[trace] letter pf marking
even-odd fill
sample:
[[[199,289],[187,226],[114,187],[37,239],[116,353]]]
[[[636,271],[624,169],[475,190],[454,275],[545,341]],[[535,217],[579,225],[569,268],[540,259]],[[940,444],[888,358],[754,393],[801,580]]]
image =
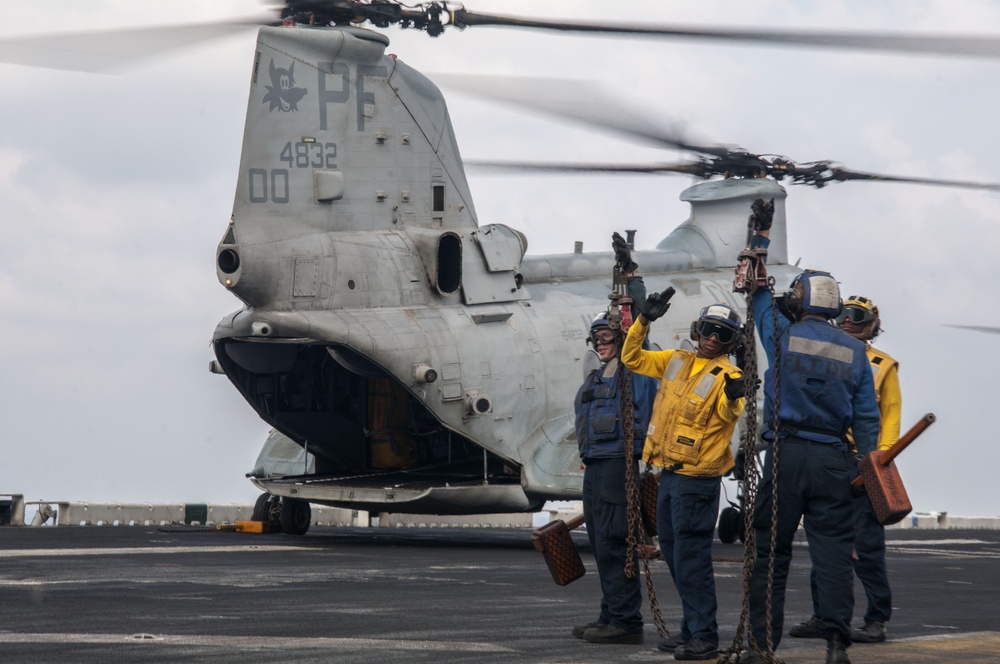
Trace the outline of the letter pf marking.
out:
[[[319,87],[318,91],[320,122],[320,130],[328,130],[328,104],[345,104],[350,98],[350,67],[345,63],[327,63],[319,63]],[[374,113],[375,94],[365,90],[365,78],[387,78],[388,72],[385,66],[362,65],[358,64],[356,70],[356,78],[354,82],[356,89],[357,130],[362,133],[365,129],[365,119]],[[340,88],[328,88],[326,78],[331,75],[340,79]]]

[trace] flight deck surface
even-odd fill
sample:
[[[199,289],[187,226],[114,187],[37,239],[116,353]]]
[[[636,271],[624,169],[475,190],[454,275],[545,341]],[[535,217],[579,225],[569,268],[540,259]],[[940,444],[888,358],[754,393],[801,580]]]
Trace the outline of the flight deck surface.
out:
[[[394,529],[313,527],[306,536],[259,535],[181,527],[72,527],[0,528],[0,660],[6,663],[255,662],[664,662],[674,658],[656,650],[656,629],[646,607],[645,645],[595,645],[571,637],[571,626],[595,620],[600,596],[595,566],[583,533],[574,533],[588,575],[564,588],[554,584],[540,554],[531,547],[528,529]],[[856,644],[849,650],[853,663],[1000,662],[1000,531],[889,530],[888,561],[895,607],[886,644]],[[741,609],[742,545],[715,543],[721,638],[724,646],[731,642]],[[799,533],[789,580],[786,626],[809,616],[808,550]],[[650,564],[668,629],[677,629],[680,607],[663,561]],[[822,641],[793,639],[786,635],[777,653],[788,664],[824,661],[825,645]],[[863,589],[856,583],[855,626],[864,610]]]

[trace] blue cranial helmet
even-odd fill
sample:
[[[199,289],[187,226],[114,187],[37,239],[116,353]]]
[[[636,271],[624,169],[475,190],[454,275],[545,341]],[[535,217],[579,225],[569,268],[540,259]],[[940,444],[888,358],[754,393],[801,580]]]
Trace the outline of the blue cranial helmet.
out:
[[[610,323],[608,319],[608,311],[602,311],[594,317],[591,323],[590,328],[591,331],[595,330],[599,328],[604,327],[610,328]]]
[[[622,340],[622,336],[620,330],[616,330],[610,325],[609,314],[606,310],[595,316],[591,323],[587,342],[593,344],[596,349],[597,341],[597,331],[604,329],[613,331],[615,344],[620,344]]]
[[[728,326],[738,331],[742,324],[741,318],[735,309],[721,303],[716,303],[703,308],[699,315],[699,320],[708,320],[715,321]]]
[[[737,345],[742,326],[742,321],[736,310],[722,303],[715,303],[702,309],[697,320],[692,323],[690,333],[691,339],[696,343],[703,337],[716,336],[724,348],[725,352],[729,353]]]
[[[830,319],[835,318],[840,314],[842,307],[839,286],[836,280],[827,272],[811,270],[806,270],[795,277],[783,298],[783,307],[795,320],[806,314],[820,315]]]

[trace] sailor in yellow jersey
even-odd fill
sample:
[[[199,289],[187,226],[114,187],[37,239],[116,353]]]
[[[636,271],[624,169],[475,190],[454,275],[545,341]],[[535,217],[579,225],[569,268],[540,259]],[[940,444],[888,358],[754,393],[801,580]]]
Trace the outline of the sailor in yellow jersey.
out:
[[[643,460],[662,468],[657,507],[657,529],[662,555],[667,562],[682,604],[683,614],[679,634],[659,640],[658,648],[681,660],[717,659],[718,651],[717,604],[711,550],[714,527],[718,517],[721,477],[734,466],[730,443],[736,423],[744,407],[745,388],[742,373],[727,357],[737,346],[742,323],[737,312],[723,303],[705,307],[691,327],[691,336],[698,346],[696,351],[681,350],[648,351],[641,348],[650,324],[665,313],[674,290],[651,294],[643,304],[642,313],[630,329],[621,352],[622,364],[635,373],[660,379],[643,451]]]
[[[870,500],[865,492],[859,491],[854,500],[855,544],[856,560],[853,567],[865,590],[867,603],[863,626],[852,630],[851,641],[865,643],[883,642],[886,637],[885,623],[891,618],[892,600],[885,559],[885,528],[877,522]],[[902,402],[898,376],[898,362],[885,352],[872,346],[873,341],[882,330],[878,307],[867,297],[854,295],[846,300],[841,314],[836,320],[840,328],[848,334],[866,343],[866,354],[871,365],[881,422],[877,448],[885,451],[897,442],[900,436],[901,412]],[[814,617],[790,629],[790,635],[802,638],[822,638],[815,612],[816,589],[813,585]]]
[[[884,351],[874,348],[872,344],[881,331],[881,323],[878,309],[869,298],[854,295],[845,302],[843,313],[837,319],[838,325],[848,334],[865,342],[867,346],[867,356],[872,366],[876,395],[881,417],[881,423],[878,445],[878,450],[888,450],[899,440],[901,427],[901,395],[898,376],[898,362]]]

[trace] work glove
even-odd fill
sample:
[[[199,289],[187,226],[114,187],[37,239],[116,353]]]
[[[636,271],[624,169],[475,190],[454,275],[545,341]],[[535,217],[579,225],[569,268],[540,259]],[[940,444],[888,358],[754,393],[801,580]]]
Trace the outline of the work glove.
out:
[[[740,333],[739,337],[736,345],[732,352],[737,367],[744,373],[746,373],[746,362],[748,357],[744,334]]]
[[[663,316],[669,308],[669,301],[675,292],[674,287],[669,287],[663,291],[647,296],[642,306],[641,312],[650,323]]]
[[[736,480],[741,481],[744,479],[745,474],[746,452],[744,447],[740,446],[735,457],[735,462],[733,470],[733,476]]]
[[[858,453],[860,454],[855,454],[855,458],[854,462],[849,469],[849,477],[851,481],[851,485],[852,495],[857,498],[865,496],[867,491],[863,483],[855,486],[854,481],[860,474],[860,465],[865,455]]]
[[[616,262],[621,268],[625,274],[630,274],[636,270],[639,266],[631,258],[631,251],[625,239],[619,233],[614,232],[612,238],[612,244],[616,259]]]
[[[758,198],[751,204],[751,214],[750,219],[753,225],[754,230],[759,231],[766,231],[770,229],[773,221],[774,207],[774,201],[773,197],[770,201],[765,202],[763,198]]]
[[[725,383],[724,392],[727,397],[730,401],[736,401],[737,399],[745,397],[747,392],[745,379],[743,376],[737,377],[733,377],[728,374],[724,374]],[[755,378],[755,389],[760,388],[760,378]]]

